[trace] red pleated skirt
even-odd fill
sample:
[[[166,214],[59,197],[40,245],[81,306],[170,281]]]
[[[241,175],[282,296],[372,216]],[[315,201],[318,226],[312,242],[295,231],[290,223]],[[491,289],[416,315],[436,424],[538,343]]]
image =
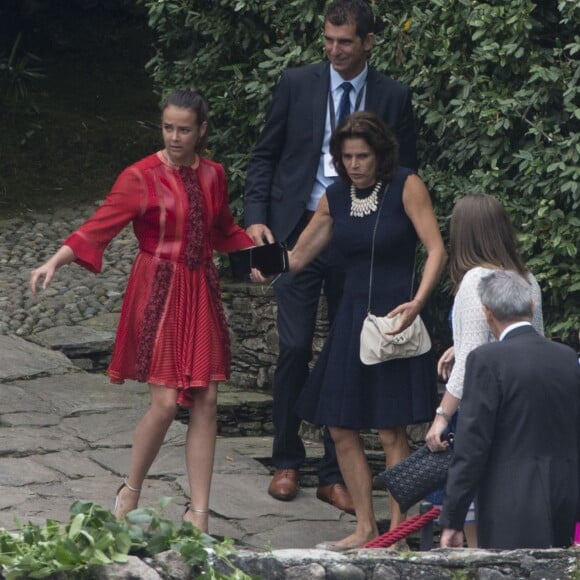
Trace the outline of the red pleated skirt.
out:
[[[192,403],[192,389],[207,388],[211,381],[226,381],[229,376],[230,359],[229,338],[219,291],[219,283],[213,262],[208,262],[190,271],[183,263],[163,260],[141,251],[137,257],[130,274],[123,304],[111,363],[107,371],[112,383],[123,383],[126,378],[180,390],[177,403],[190,407]]]

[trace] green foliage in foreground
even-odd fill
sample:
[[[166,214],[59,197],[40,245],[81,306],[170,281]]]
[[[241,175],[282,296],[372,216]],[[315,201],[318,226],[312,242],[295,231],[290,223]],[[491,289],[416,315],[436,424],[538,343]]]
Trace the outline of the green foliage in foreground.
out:
[[[576,345],[580,321],[580,69],[579,2],[575,0],[511,0],[507,3],[479,0],[371,0],[372,8],[385,24],[385,31],[378,35],[371,61],[376,68],[412,87],[417,124],[420,173],[434,197],[442,231],[447,234],[447,220],[456,199],[468,193],[486,192],[497,196],[507,208],[518,231],[524,258],[542,286],[547,335]],[[178,86],[197,84],[207,95],[212,112],[210,142],[213,156],[225,165],[230,177],[232,208],[241,214],[243,183],[249,154],[257,138],[273,89],[283,69],[321,59],[324,0],[163,0],[136,0],[148,10],[149,25],[156,36],[155,53],[147,66],[161,94]],[[441,292],[435,294],[435,311],[439,321],[436,336],[444,336],[450,297]]]
[[[171,498],[162,498],[157,508],[146,508],[135,510],[127,515],[127,521],[118,521],[111,512],[92,502],[78,501],[71,506],[71,516],[69,522],[64,525],[49,519],[44,525],[24,524],[15,532],[0,529],[0,573],[7,580],[14,580],[22,578],[45,578],[57,572],[83,573],[84,578],[90,577],[90,568],[115,563],[126,563],[129,555],[148,557],[170,549],[179,553],[196,572],[196,577],[220,580],[250,580],[250,576],[237,569],[229,562],[228,557],[234,551],[231,539],[221,542],[201,532],[187,521],[177,530],[172,522],[161,517],[161,511],[170,502]],[[231,574],[225,575],[215,570],[212,564],[218,560],[231,569]]]

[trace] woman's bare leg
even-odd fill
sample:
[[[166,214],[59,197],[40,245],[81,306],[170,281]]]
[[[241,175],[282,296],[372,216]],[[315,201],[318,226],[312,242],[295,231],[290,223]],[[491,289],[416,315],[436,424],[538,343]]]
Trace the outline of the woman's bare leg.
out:
[[[335,445],[340,470],[353,501],[357,520],[355,532],[334,544],[341,547],[356,548],[360,547],[372,539],[378,536],[378,530],[374,515],[372,503],[372,476],[361,440],[358,431],[334,427],[330,427],[329,429]]]
[[[400,462],[408,456],[410,452],[407,437],[406,426],[398,426],[390,429],[379,429],[379,437],[385,453],[387,468],[392,467]],[[390,530],[394,529],[398,525],[406,520],[406,513],[401,512],[398,504],[390,495],[390,509],[391,513]]]
[[[134,433],[129,473],[126,480],[128,485],[121,488],[118,494],[115,513],[118,518],[122,518],[128,512],[138,507],[139,492],[131,490],[128,486],[140,491],[144,480],[163,443],[165,436],[175,417],[177,409],[177,390],[157,385],[149,385],[151,399],[149,408],[139,422]]]
[[[470,522],[464,524],[464,533],[467,543],[468,548],[478,548],[477,533],[477,529],[476,522]]]
[[[184,520],[189,521],[202,531],[208,533],[208,516],[210,491],[213,469],[217,431],[217,383],[211,382],[207,389],[195,389],[193,396],[193,406],[190,410],[190,415],[186,439],[186,459],[191,499],[190,508],[184,516]]]

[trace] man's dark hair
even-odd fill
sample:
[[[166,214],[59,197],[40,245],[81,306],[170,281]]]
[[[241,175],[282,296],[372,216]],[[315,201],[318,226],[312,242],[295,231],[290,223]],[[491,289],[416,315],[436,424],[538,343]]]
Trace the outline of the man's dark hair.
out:
[[[375,20],[373,12],[368,2],[364,0],[336,0],[328,6],[325,16],[325,21],[335,26],[340,26],[352,23],[356,24],[356,33],[363,41],[369,33],[375,32]]]

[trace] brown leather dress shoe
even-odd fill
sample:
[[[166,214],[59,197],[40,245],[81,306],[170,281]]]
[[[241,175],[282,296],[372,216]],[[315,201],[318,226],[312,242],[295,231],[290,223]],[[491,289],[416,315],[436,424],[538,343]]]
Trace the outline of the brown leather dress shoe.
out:
[[[268,489],[268,494],[277,499],[283,501],[289,501],[295,498],[299,489],[298,470],[294,469],[280,469],[275,472]]]
[[[354,505],[349,492],[345,485],[340,483],[335,483],[333,484],[325,485],[317,488],[316,497],[320,500],[330,504],[337,508],[350,514],[355,515]]]

